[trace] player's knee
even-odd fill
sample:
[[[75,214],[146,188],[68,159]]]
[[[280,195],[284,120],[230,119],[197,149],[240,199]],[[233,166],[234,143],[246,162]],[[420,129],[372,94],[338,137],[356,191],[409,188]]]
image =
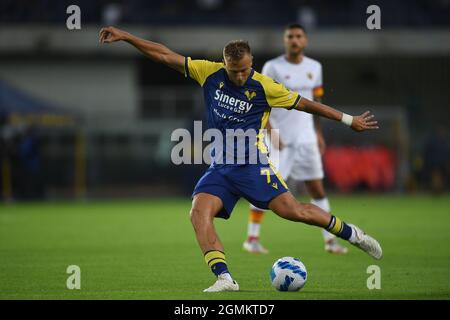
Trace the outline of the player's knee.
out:
[[[199,214],[200,216],[200,212],[199,210],[195,208],[191,208],[190,212],[189,213],[190,219],[192,224],[195,224],[195,222],[198,218]]]
[[[203,222],[208,219],[208,214],[206,210],[202,210],[198,208],[194,207],[190,209],[190,219],[192,224],[195,225],[196,225]]]

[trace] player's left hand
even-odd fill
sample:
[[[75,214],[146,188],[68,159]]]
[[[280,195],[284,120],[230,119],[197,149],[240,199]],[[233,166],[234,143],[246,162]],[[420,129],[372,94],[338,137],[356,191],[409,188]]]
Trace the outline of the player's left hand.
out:
[[[362,114],[358,116],[354,116],[352,121],[351,128],[355,131],[359,132],[363,131],[368,130],[378,129],[378,121],[374,120],[374,115],[369,112],[371,111],[367,111]]]

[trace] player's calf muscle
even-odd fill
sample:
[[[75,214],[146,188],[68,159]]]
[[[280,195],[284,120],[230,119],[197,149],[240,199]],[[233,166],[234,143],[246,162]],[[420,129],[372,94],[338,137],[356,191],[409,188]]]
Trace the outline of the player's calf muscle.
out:
[[[214,227],[213,220],[218,210],[217,208],[219,205],[215,199],[208,195],[204,194],[197,194],[194,198],[191,210],[190,211],[190,219],[194,229],[198,243],[204,253],[210,250],[218,250],[223,251],[223,247],[218,237]]]
[[[316,218],[314,214],[314,211],[311,205],[307,204],[297,203],[298,204],[294,205],[292,209],[288,210],[288,213],[289,217],[294,218],[290,220],[299,221],[308,224],[313,225],[311,224],[316,224],[318,223]]]
[[[274,199],[269,205],[270,209],[283,218],[294,221],[301,222],[308,224],[322,227],[326,227],[330,220],[330,215],[318,207],[314,205],[308,204],[304,204],[297,201],[291,194],[285,193]]]
[[[203,253],[213,250],[223,251],[223,246],[216,232],[212,221],[208,219],[202,219],[196,220],[194,217],[194,220],[191,219],[194,229],[198,243]]]
[[[303,218],[303,222],[304,222],[311,225],[315,225],[321,227],[326,227],[328,224],[330,220],[331,216],[327,213],[318,207],[314,205],[310,204],[300,204],[300,214]]]

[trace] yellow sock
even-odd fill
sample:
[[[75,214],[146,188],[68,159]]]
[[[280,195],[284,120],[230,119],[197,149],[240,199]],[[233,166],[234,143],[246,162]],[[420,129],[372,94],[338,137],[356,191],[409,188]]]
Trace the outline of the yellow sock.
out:
[[[229,273],[226,262],[224,253],[218,250],[210,250],[212,251],[207,251],[204,256],[205,260],[205,261],[209,267],[210,267],[212,272],[217,276],[224,273]]]

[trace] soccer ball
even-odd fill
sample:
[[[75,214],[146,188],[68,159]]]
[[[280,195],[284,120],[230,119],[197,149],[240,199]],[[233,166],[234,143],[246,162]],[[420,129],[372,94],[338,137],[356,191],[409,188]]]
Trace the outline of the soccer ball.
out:
[[[291,257],[284,257],[277,260],[272,267],[270,272],[270,276],[271,282],[274,288],[280,291],[297,291],[301,289],[305,285],[307,278],[307,271],[303,263],[298,259]]]

